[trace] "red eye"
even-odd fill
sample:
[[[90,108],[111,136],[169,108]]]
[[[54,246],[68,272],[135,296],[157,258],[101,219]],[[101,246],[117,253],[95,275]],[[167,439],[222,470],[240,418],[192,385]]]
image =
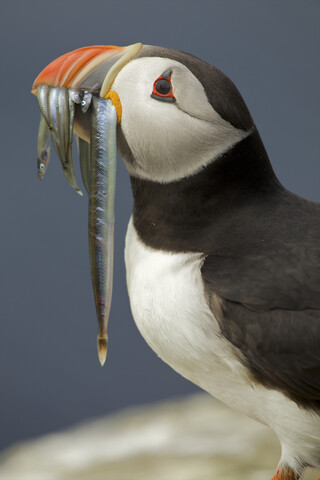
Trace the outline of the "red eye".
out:
[[[161,76],[157,78],[153,85],[153,91],[151,97],[161,101],[170,102],[174,102],[175,98],[173,94],[173,89],[171,81],[171,77],[172,71],[167,69]]]

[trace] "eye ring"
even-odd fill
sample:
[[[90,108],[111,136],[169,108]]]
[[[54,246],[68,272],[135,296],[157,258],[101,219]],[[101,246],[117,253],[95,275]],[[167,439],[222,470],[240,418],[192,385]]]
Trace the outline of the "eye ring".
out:
[[[172,70],[167,70],[159,77],[155,81],[153,85],[153,89],[151,97],[158,100],[171,103],[175,102],[175,98],[173,94],[173,87],[171,81]]]

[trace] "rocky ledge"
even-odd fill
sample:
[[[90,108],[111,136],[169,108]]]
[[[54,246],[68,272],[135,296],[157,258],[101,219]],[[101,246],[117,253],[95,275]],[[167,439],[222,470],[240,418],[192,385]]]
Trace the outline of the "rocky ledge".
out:
[[[52,434],[13,446],[2,455],[0,466],[0,480],[216,480],[270,480],[273,475],[280,456],[280,447],[274,434],[265,427],[232,410],[204,394],[194,396],[154,405],[128,409],[122,412],[87,422],[64,431]],[[304,480],[314,480],[318,477],[315,472],[308,472]]]

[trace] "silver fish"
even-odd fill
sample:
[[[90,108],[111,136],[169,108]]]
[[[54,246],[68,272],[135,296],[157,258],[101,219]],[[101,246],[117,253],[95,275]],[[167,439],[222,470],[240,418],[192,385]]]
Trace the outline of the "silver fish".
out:
[[[39,151],[44,149],[43,145],[47,145],[48,130],[50,131],[55,148],[59,156],[66,177],[73,187],[79,192],[74,176],[72,154],[72,145],[75,104],[79,102],[81,109],[81,115],[90,115],[90,144],[80,138],[78,140],[81,170],[85,187],[89,195],[89,246],[91,274],[99,328],[98,333],[98,354],[101,365],[105,363],[107,351],[107,327],[111,304],[113,277],[114,227],[114,212],[116,169],[116,142],[117,112],[111,100],[92,95],[90,92],[70,90],[63,87],[50,87],[41,85],[36,89],[42,114],[39,133]]]
[[[81,195],[83,194],[77,185],[74,174],[72,147],[73,132],[74,110],[74,102],[72,101],[70,92],[65,87],[50,87],[42,85],[37,88],[37,95],[42,113],[48,123],[55,149],[60,159],[64,174],[68,181],[77,192]]]
[[[40,122],[38,136],[38,154],[37,159],[38,179],[42,180],[47,170],[50,158],[50,130],[48,125],[43,115],[41,113]]]
[[[107,351],[107,326],[111,305],[113,274],[114,230],[114,212],[116,169],[116,138],[117,116],[116,109],[111,101],[98,97],[93,97],[92,104],[90,141],[90,176],[89,199],[89,250],[92,282],[99,327],[98,340],[98,353],[101,366],[105,363]]]
[[[89,193],[90,187],[90,144],[81,138],[80,137],[76,137],[78,146],[79,155],[81,171],[83,182],[86,189],[87,193]]]
[[[47,123],[50,128],[49,121],[49,103],[48,105],[49,91],[50,87],[46,85],[41,85],[37,87],[37,97],[39,104],[41,112]]]

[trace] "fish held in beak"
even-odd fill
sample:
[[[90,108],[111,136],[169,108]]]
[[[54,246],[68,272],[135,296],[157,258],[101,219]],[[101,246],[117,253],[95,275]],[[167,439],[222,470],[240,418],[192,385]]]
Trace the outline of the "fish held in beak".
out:
[[[89,193],[90,187],[90,144],[84,140],[80,137],[77,137],[77,141],[79,156],[81,170],[82,178],[87,193]]]
[[[76,182],[74,173],[72,147],[73,135],[74,110],[75,105],[71,97],[71,92],[63,87],[51,87],[41,85],[37,87],[37,95],[42,115],[45,119],[49,128],[55,149],[59,157],[65,176],[72,187],[82,196],[82,193]],[[41,135],[40,129],[42,125],[40,123],[39,136]]]
[[[89,200],[89,249],[92,281],[99,327],[98,342],[98,354],[101,365],[105,363],[107,351],[107,326],[111,304],[113,276],[114,230],[114,207],[116,176],[116,138],[117,112],[111,100],[93,97],[93,107],[90,138],[90,159],[91,157]]]
[[[39,130],[38,137],[38,154],[37,159],[38,179],[42,180],[47,170],[50,158],[50,130],[48,125],[43,115],[41,113],[40,120]]]
[[[38,139],[38,159],[47,156],[49,162],[49,132],[61,163],[65,176],[78,193],[82,194],[76,182],[74,174],[72,152],[73,132],[77,134],[82,178],[89,197],[89,251],[92,282],[98,322],[98,355],[101,366],[105,363],[108,343],[107,328],[111,305],[113,277],[114,229],[114,211],[116,172],[116,131],[121,119],[121,103],[118,95],[110,90],[113,80],[122,67],[132,59],[141,49],[142,44],[135,44],[128,47],[98,46],[86,47],[64,55],[51,63],[39,75],[33,85],[32,93],[36,93],[40,106],[41,116]],[[39,170],[39,178],[43,178],[47,165]],[[83,136],[83,123],[89,131]]]

